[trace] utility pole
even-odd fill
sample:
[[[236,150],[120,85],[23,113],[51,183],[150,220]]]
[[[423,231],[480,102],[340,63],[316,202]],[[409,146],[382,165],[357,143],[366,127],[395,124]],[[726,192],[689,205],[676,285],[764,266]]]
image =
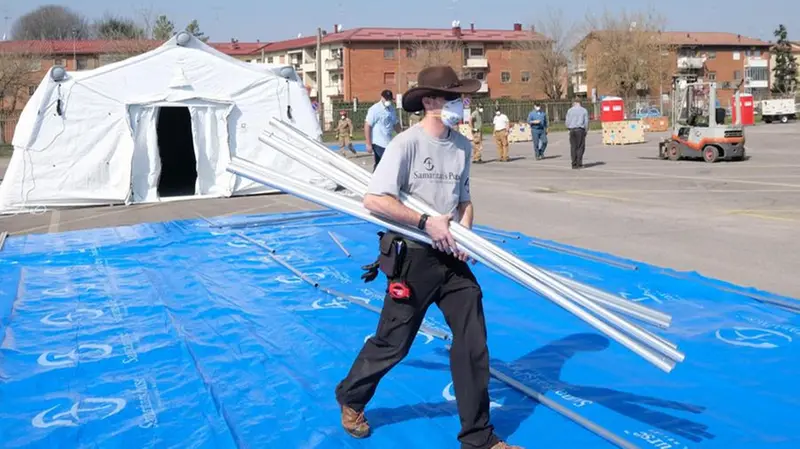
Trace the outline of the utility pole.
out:
[[[322,28],[318,28],[317,32],[316,55],[316,71],[318,107],[320,112],[320,125],[323,132],[325,131],[325,104],[323,94],[322,77],[323,79],[322,50]]]

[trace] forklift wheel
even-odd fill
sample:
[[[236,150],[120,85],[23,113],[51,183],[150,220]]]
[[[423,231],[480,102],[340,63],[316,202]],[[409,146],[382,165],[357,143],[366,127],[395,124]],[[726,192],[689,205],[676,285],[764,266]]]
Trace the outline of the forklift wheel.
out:
[[[673,161],[676,161],[680,159],[680,153],[678,145],[676,143],[672,143],[669,145],[668,152],[668,158]]]
[[[717,148],[709,145],[703,149],[703,157],[705,161],[709,163],[713,163],[717,161],[719,157],[719,153]]]

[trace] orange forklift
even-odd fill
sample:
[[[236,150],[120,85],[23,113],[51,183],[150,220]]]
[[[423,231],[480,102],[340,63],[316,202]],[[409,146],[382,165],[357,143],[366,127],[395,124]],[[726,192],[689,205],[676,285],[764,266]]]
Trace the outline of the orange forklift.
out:
[[[659,158],[676,161],[682,159],[702,159],[711,164],[720,160],[745,160],[745,145],[744,128],[741,123],[741,104],[735,100],[737,123],[725,125],[726,109],[716,107],[716,83],[699,81],[697,75],[675,75],[673,79],[671,120],[672,124],[672,132],[670,137],[663,139],[659,142]]]

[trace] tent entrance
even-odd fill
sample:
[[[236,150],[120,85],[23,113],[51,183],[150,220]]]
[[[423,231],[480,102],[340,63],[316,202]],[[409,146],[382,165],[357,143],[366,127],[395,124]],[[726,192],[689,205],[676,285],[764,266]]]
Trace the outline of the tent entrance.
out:
[[[160,176],[158,183],[158,197],[185,196],[195,195],[197,180],[197,163],[192,132],[192,120],[188,107],[159,107],[156,125],[156,130],[159,156],[161,164]]]

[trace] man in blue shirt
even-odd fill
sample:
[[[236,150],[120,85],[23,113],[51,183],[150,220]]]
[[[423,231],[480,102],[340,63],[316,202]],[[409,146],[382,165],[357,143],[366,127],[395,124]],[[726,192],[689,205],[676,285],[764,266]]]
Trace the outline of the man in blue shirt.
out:
[[[366,143],[366,151],[374,155],[374,167],[377,167],[385,150],[393,136],[393,130],[397,133],[401,131],[397,113],[393,103],[393,95],[391,91],[387,89],[381,93],[381,100],[370,107],[367,113],[364,130]]]
[[[534,149],[534,153],[536,160],[542,159],[547,146],[548,121],[545,113],[541,108],[540,104],[536,103],[533,110],[529,113],[527,120],[530,125]]]
[[[574,169],[579,169],[583,168],[583,157],[585,149],[585,140],[589,124],[589,118],[588,111],[581,105],[580,101],[575,100],[571,108],[567,112],[565,119],[565,124],[569,131],[570,148],[572,167]]]

